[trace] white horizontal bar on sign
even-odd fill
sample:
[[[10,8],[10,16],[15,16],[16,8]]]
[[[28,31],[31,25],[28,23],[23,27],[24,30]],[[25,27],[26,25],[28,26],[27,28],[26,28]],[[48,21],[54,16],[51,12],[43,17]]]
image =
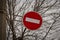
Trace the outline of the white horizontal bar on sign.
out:
[[[38,24],[40,23],[40,20],[27,17],[26,16],[26,20],[25,21]]]

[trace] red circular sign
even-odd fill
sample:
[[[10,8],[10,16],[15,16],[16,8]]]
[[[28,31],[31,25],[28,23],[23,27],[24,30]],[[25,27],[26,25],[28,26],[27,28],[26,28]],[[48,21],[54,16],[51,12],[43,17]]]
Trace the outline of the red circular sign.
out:
[[[40,26],[41,28],[42,22],[42,18],[40,14],[36,12],[30,11],[31,12],[27,12],[23,17],[23,23],[25,26],[27,28],[31,30],[35,30],[39,28]]]

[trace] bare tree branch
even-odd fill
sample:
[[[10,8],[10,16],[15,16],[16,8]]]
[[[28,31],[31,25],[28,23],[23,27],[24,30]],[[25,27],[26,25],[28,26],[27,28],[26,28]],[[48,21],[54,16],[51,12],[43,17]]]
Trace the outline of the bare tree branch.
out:
[[[60,16],[60,15],[57,17],[56,18],[50,27],[48,31],[44,37],[41,39],[44,40],[46,38],[49,32],[55,23],[57,18],[59,18]]]
[[[48,9],[44,11],[42,15],[55,5],[57,2],[57,0],[56,1],[56,2],[52,4],[54,5],[51,5]]]

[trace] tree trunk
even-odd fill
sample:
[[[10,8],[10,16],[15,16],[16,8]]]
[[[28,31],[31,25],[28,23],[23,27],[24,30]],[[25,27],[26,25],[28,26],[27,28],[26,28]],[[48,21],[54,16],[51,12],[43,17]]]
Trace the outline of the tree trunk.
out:
[[[6,15],[4,14],[7,14],[3,12],[7,10],[5,10],[6,6],[6,0],[0,0],[0,40],[6,40]]]

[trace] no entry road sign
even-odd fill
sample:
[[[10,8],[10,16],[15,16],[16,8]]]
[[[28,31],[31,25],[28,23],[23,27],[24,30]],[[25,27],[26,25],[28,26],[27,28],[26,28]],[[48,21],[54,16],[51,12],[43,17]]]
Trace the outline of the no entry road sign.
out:
[[[31,30],[35,30],[39,28],[40,26],[41,28],[42,22],[42,18],[40,14],[36,12],[32,11],[28,12],[23,16],[23,23],[25,27]]]

